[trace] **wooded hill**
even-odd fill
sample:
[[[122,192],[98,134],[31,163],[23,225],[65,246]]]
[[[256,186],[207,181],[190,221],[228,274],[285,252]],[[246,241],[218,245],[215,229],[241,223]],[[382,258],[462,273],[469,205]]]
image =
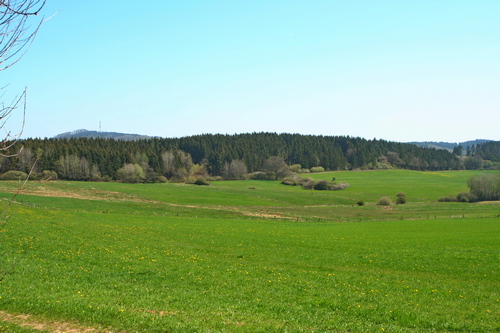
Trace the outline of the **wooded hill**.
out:
[[[102,138],[120,140],[133,140],[148,139],[153,137],[144,135],[123,133],[113,132],[93,131],[84,129],[80,129],[71,132],[67,132],[59,134],[55,136],[56,139],[60,139],[83,138]]]
[[[441,149],[445,149],[451,152],[455,147],[459,146],[463,147],[464,152],[465,154],[466,149],[481,144],[491,141],[492,140],[479,139],[475,139],[477,140],[471,140],[463,142],[456,143],[448,142],[441,142],[443,141],[437,142],[433,141],[413,142],[407,142],[409,143],[417,145],[423,147]]]
[[[98,138],[44,139],[27,139],[16,142],[9,150],[9,154],[22,153],[11,158],[2,158],[0,162],[0,171],[4,173],[10,170],[29,172],[36,159],[35,172],[40,173],[49,170],[57,172],[60,178],[85,180],[95,178],[116,179],[116,172],[126,164],[140,164],[152,174],[167,176],[165,153],[170,151],[177,165],[182,164],[183,155],[194,163],[204,167],[206,173],[215,176],[223,175],[225,166],[235,160],[242,160],[249,173],[262,170],[264,161],[272,156],[281,156],[288,165],[299,164],[304,169],[320,166],[327,170],[402,168],[416,170],[445,170],[462,168],[463,164],[457,156],[445,150],[423,148],[412,144],[392,142],[383,140],[367,140],[359,137],[339,136],[319,136],[292,134],[258,133],[230,135],[209,134],[178,138],[155,138],[133,141]],[[81,174],[70,170],[79,168],[84,169]]]

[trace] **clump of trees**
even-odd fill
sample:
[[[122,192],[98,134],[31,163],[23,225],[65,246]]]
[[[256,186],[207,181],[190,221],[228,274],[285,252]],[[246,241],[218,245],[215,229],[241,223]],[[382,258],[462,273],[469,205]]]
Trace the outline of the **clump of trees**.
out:
[[[279,180],[284,178],[292,173],[288,166],[283,157],[275,156],[271,156],[265,160],[262,167],[262,171],[266,173],[268,179],[275,180]]]
[[[194,163],[190,154],[185,152],[181,150],[170,150],[161,154],[164,168],[164,174],[166,178],[174,182],[186,182],[191,174]]]
[[[475,176],[468,179],[467,184],[469,188],[469,192],[461,192],[455,196],[449,195],[441,197],[437,200],[440,202],[468,202],[487,201],[491,201],[500,200],[500,173],[489,173]]]
[[[145,173],[142,167],[138,164],[127,163],[129,164],[125,164],[122,168],[118,169],[116,174],[116,178],[122,182],[129,183],[140,183],[144,182],[146,178]]]
[[[224,179],[231,180],[242,180],[247,178],[248,170],[244,161],[242,160],[236,160],[236,159],[229,162],[225,162],[223,171],[223,175]]]
[[[468,180],[467,184],[469,188],[469,192],[476,197],[478,201],[492,201],[500,199],[500,173],[491,174],[489,173],[472,177]]]

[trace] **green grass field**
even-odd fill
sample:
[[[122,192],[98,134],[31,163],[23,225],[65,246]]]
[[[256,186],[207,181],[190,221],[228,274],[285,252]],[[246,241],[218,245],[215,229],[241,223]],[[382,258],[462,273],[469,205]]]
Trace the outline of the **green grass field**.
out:
[[[467,190],[466,179],[479,172],[461,171],[428,173],[401,170],[358,172],[339,172],[309,175],[314,178],[347,182],[352,186],[342,191],[310,191],[269,181],[220,181],[208,186],[172,184],[134,184],[65,182],[30,182],[8,207],[11,217],[2,232],[2,268],[16,262],[14,270],[0,283],[0,330],[39,332],[34,326],[47,331],[93,328],[97,332],[461,332],[500,332],[500,320],[500,203],[438,203],[438,197]],[[375,204],[380,196],[389,195],[395,202],[396,192],[406,192],[408,204],[382,207]],[[0,182],[4,207],[18,185],[14,182]],[[356,206],[357,200],[365,200],[366,206]]]

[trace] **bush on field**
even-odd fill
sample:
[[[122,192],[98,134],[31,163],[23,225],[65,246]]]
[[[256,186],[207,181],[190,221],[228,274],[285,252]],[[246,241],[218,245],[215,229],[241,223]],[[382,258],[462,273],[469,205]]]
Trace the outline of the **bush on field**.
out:
[[[281,184],[285,185],[294,186],[295,186],[299,183],[293,178],[287,177],[282,180]]]
[[[315,183],[313,179],[308,177],[306,178],[302,178],[299,180],[299,184],[301,185],[303,189],[313,189],[315,185]]]
[[[289,167],[290,171],[294,172],[295,173],[299,173],[301,169],[302,168],[300,164],[294,164],[290,166]]]
[[[10,170],[12,171],[7,171],[7,172],[0,176],[0,180],[23,180],[27,179],[28,175],[27,173],[20,171]]]
[[[52,170],[44,170],[41,175],[41,179],[44,180],[57,180],[58,178],[58,176],[56,172]]]
[[[377,205],[388,206],[392,205],[392,201],[388,196],[384,196],[382,197],[378,200]]]
[[[325,172],[324,171],[326,170],[323,167],[319,166],[315,167],[310,168],[310,172],[313,173]]]
[[[257,172],[252,173],[249,175],[249,179],[256,180],[269,180],[269,179],[266,173],[261,171],[257,171]]]
[[[438,200],[438,202],[458,202],[457,197],[451,195],[447,195],[447,196],[440,197]]]
[[[348,188],[350,185],[348,183],[342,182],[340,183],[334,183],[330,184],[328,189],[333,191],[342,190]]]
[[[471,193],[467,192],[460,192],[456,197],[458,202],[474,202],[478,201],[478,200],[477,196]]]
[[[328,186],[329,184],[328,182],[323,180],[319,180],[314,186],[314,190],[328,190]]]
[[[195,185],[210,185],[210,184],[203,176],[199,176],[194,182]]]
[[[358,200],[357,203],[358,206],[364,206],[365,204],[366,203],[362,200]]]
[[[396,204],[405,204],[406,202],[406,194],[402,192],[400,192],[396,194],[397,197]]]
[[[323,180],[320,180],[316,182],[313,179],[309,178],[302,178],[299,180],[299,184],[305,189],[324,190],[334,191],[341,190],[345,189],[349,187],[349,184],[344,182],[342,183],[331,182]]]
[[[167,183],[168,180],[167,179],[165,176],[160,176],[157,178],[157,182],[160,183]]]

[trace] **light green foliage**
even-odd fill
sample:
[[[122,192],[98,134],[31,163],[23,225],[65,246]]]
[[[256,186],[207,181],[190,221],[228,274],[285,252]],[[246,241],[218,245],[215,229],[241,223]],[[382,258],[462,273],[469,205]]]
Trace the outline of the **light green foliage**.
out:
[[[116,176],[117,180],[127,183],[139,183],[144,181],[145,179],[145,175],[143,170],[141,166],[137,164],[133,164],[129,163],[131,164],[126,164],[121,168],[117,171]]]
[[[289,165],[289,169],[293,172],[296,173],[300,173],[302,169],[302,166],[299,164],[294,164],[290,166]]]
[[[57,196],[18,195],[16,209],[4,235],[3,249],[15,253],[19,261],[15,271],[2,282],[0,303],[3,312],[35,314],[38,320],[79,323],[117,332],[178,332],[205,331],[244,332],[328,332],[404,332],[410,330],[417,332],[490,332],[500,330],[500,293],[498,287],[498,204],[437,203],[436,198],[443,193],[464,191],[470,172],[427,173],[394,170],[370,172],[335,172],[337,179],[352,184],[346,191],[305,191],[298,186],[282,186],[279,181],[220,181],[206,187],[181,184],[148,184],[61,182],[29,182],[30,194],[50,193]],[[381,193],[397,193],[402,186],[408,194],[408,203],[383,209],[374,204]],[[16,182],[0,182],[0,192],[14,191]],[[356,206],[360,200],[368,204]]]
[[[325,172],[324,171],[326,170],[323,167],[319,166],[315,167],[310,168],[310,172],[313,173]]]
[[[0,180],[26,180],[28,176],[28,174],[24,172],[20,171],[16,171],[10,170],[12,171],[8,171],[0,176]]]

